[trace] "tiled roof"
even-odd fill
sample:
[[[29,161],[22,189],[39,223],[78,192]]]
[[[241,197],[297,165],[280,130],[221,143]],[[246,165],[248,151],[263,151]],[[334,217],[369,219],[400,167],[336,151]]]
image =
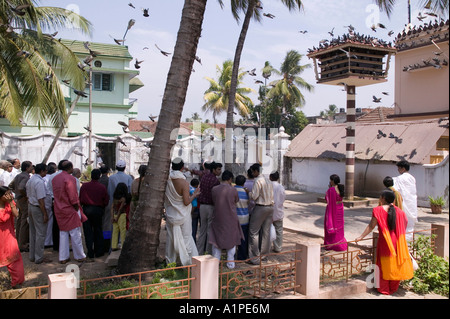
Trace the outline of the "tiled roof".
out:
[[[90,42],[90,49],[98,53],[98,56],[108,56],[130,59],[134,58],[130,54],[127,46],[125,46],[114,44],[108,44],[102,43]],[[61,42],[70,48],[74,53],[85,54],[89,53],[84,46],[84,41],[62,39]]]
[[[395,112],[394,108],[382,107],[378,107],[374,109],[365,109],[366,113],[357,118],[357,122],[373,123],[378,122],[392,121],[393,119],[387,117],[394,114]]]
[[[355,158],[361,160],[399,161],[403,159],[416,164],[423,164],[429,155],[436,147],[436,143],[443,134],[448,133],[448,118],[442,121],[437,119],[431,120],[400,122],[366,123],[357,123],[355,138]],[[292,142],[285,156],[293,158],[315,158],[341,160],[346,159],[346,131],[347,123],[331,125],[319,125],[309,124]]]

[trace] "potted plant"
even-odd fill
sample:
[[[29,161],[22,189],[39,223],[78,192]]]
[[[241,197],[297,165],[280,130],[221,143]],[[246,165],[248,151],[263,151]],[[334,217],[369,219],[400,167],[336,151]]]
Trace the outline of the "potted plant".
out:
[[[443,197],[441,196],[436,197],[428,196],[428,197],[430,204],[432,213],[436,214],[440,214],[442,213],[442,209],[445,204],[445,201]]]

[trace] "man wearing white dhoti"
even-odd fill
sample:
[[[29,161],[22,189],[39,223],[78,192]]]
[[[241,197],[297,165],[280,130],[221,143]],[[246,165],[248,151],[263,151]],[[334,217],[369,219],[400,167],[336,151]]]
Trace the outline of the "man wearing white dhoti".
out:
[[[412,241],[413,237],[414,226],[417,220],[417,196],[416,181],[414,177],[409,173],[410,165],[408,162],[403,160],[396,163],[400,175],[396,177],[393,177],[394,182],[394,186],[401,194],[403,198],[403,210],[407,217],[408,221],[406,229],[406,241]]]
[[[199,188],[190,196],[189,185],[182,171],[184,167],[184,162],[180,159],[175,159],[172,163],[172,168],[166,188],[165,199],[166,221],[167,238],[166,241],[166,261],[169,263],[175,263],[179,255],[182,265],[188,265],[192,263],[191,257],[198,255],[198,251],[192,235],[192,226],[191,213],[192,207],[191,202],[201,193]]]

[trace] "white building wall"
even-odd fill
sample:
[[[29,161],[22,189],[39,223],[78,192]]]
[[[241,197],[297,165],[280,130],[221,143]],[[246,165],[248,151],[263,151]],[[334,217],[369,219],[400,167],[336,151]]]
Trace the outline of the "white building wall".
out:
[[[325,194],[327,189],[330,175],[335,174],[340,176],[341,182],[345,182],[345,161],[338,162],[333,160],[319,159],[304,159],[292,158],[292,172],[288,188],[301,191],[321,193]],[[449,202],[449,161],[447,156],[444,161],[438,164],[414,165],[411,166],[410,173],[415,177],[418,197],[418,206],[429,207],[428,196],[443,196],[446,200],[448,208]],[[371,161],[367,162],[357,161],[355,167],[355,195],[360,196],[378,197],[381,191],[384,189],[383,180],[386,176],[396,176],[399,174],[395,163],[377,162]]]

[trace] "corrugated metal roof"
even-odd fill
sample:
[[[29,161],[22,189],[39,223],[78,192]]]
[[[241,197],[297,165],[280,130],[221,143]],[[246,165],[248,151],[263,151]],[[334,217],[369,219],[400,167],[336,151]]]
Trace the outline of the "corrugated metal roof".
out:
[[[436,143],[442,135],[448,135],[448,119],[440,122],[436,120],[429,120],[405,122],[361,123],[356,123],[355,158],[361,160],[369,160],[374,159],[386,161],[397,161],[403,159],[416,164],[424,163],[425,158],[436,148]],[[309,124],[292,142],[285,156],[296,158],[324,158],[342,160],[346,158],[346,131],[347,123],[328,125]]]

